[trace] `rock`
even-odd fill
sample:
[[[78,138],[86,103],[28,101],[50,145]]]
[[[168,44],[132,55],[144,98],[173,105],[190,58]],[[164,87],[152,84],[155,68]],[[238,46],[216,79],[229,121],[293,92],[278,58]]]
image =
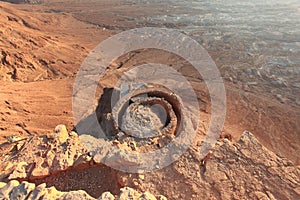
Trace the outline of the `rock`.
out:
[[[19,182],[15,180],[13,180],[11,181],[5,185],[5,186],[0,189],[0,195],[2,195],[7,198],[9,198],[9,194],[14,188],[15,187],[19,185]]]
[[[144,200],[156,200],[156,197],[153,195],[147,192],[145,192],[145,193],[141,195],[139,199]]]
[[[262,200],[269,200],[268,196],[264,193],[259,191],[258,191],[254,192],[254,193],[257,198],[257,199]]]
[[[67,129],[65,125],[59,125],[55,127],[54,131],[56,135],[55,134],[55,138],[57,138],[60,142],[61,143],[65,143],[67,140],[69,136]]]
[[[51,188],[47,188],[44,190],[45,192],[44,196],[42,196],[41,200],[50,200],[57,199],[61,199],[61,197],[66,193],[58,191],[57,191],[55,187],[49,187]]]
[[[224,140],[221,145],[214,149],[209,159],[207,159],[205,167],[206,171],[202,173],[205,181],[199,180],[198,184],[205,188],[208,182],[211,186],[207,188],[212,187],[219,192],[220,199],[239,199],[243,198],[252,199],[280,199],[285,196],[288,199],[298,199],[294,189],[297,185],[297,178],[299,181],[300,167],[294,166],[286,159],[279,156],[265,148],[250,132],[245,131],[238,142],[233,144]],[[238,188],[236,191],[232,191],[231,188]],[[218,155],[224,155],[221,157]],[[202,191],[205,192],[204,188]]]
[[[78,137],[78,135],[75,131],[71,131],[69,134],[69,136],[74,137]]]
[[[300,196],[300,186],[296,188],[295,187],[294,191],[296,194]]]
[[[44,162],[44,159],[40,157],[38,158],[37,159],[35,163],[35,166],[31,173],[31,176],[34,177],[40,177],[45,176],[49,174],[49,168],[44,166],[42,166]]]
[[[14,135],[11,135],[7,138],[8,142],[12,143],[17,142],[22,140],[23,139]]]
[[[6,184],[7,183],[1,182],[0,183],[0,189],[4,187]]]
[[[17,166],[14,170],[9,176],[8,179],[10,180],[22,178],[26,178],[27,176],[26,169],[24,168],[28,165],[27,162],[19,162],[17,165]]]
[[[111,143],[114,143],[112,144],[117,146],[121,144],[120,141],[116,140],[115,140]]]
[[[121,165],[122,169],[130,169],[131,167],[135,167],[140,165],[140,158],[139,154],[132,154],[126,150],[118,149],[114,149],[110,151],[101,159],[105,160],[105,163],[111,167],[120,168]],[[95,157],[100,154],[98,152]]]
[[[28,197],[28,199],[33,200],[39,200],[42,196],[46,194],[45,187],[46,189],[46,184],[44,183],[39,185],[31,192],[31,193]]]
[[[66,143],[63,144],[65,145],[60,145],[56,148],[52,149],[53,158],[51,162],[50,171],[50,173],[54,173],[58,171],[66,170],[69,167],[73,166],[75,161],[83,154],[85,154],[86,150],[80,142],[79,138],[77,137],[73,137],[69,139],[68,139]]]
[[[113,196],[110,192],[109,192],[104,192],[98,200],[115,200],[114,194]]]
[[[48,167],[52,166],[54,158],[55,158],[56,154],[52,149],[51,149],[47,152],[46,157],[44,161],[46,165],[47,163],[47,167]]]
[[[145,179],[145,175],[143,174],[139,174],[138,177],[139,175],[139,179],[144,180]]]
[[[125,188],[121,188],[120,193],[120,195],[115,199],[120,200],[126,200],[130,199],[139,200],[157,200],[157,198],[153,195],[148,192],[146,192],[142,194],[139,192],[133,189],[128,187],[123,187]],[[159,199],[162,200],[167,200],[167,198],[163,196],[159,196]]]
[[[64,170],[73,165],[74,161],[72,158],[71,159],[67,153],[65,154],[57,154],[53,160],[53,163],[50,169],[52,173],[57,171],[61,171]]]
[[[72,149],[68,149],[67,151],[58,153],[53,160],[53,161],[52,165],[50,169],[50,173],[56,173],[54,172],[65,170],[70,167],[74,165],[74,161],[84,152],[78,152],[80,151],[74,148]]]
[[[276,200],[276,199],[273,194],[269,191],[266,191],[267,195],[268,196],[270,200]]]
[[[20,184],[17,180],[13,180],[8,183],[4,183],[0,182],[0,199],[15,200],[21,200],[25,199],[32,200],[54,200],[52,199],[61,200],[96,200],[96,199],[92,197],[85,191],[81,190],[66,192],[57,191],[55,187],[46,188],[46,183],[41,184],[36,187],[34,183],[29,183],[25,181]],[[116,199],[121,200],[127,200],[131,199],[138,200],[138,199],[143,200],[156,200],[155,196],[147,192],[143,194],[129,187],[125,187],[120,190],[120,194],[115,198],[115,196],[109,192],[104,192],[97,200],[114,200]],[[168,200],[163,196],[159,196],[158,200]]]
[[[9,162],[5,168],[4,167],[4,171],[6,171],[12,168],[14,165],[13,163]]]
[[[59,171],[65,170],[73,165],[75,160],[76,160],[82,155],[86,153],[86,149],[84,147],[81,143],[79,137],[70,137],[61,145],[62,140],[59,140],[57,135],[51,135],[51,137],[44,136],[36,137],[32,138],[26,147],[29,151],[23,151],[19,152],[15,158],[9,162],[0,164],[0,170],[2,173],[0,177],[0,181],[12,180],[17,179],[21,179],[36,178],[46,176]],[[63,132],[67,133],[64,126],[60,126],[59,130],[64,130]],[[87,160],[93,160],[90,158],[84,158]]]
[[[142,194],[133,189],[128,187],[123,187],[125,188],[121,188],[120,193],[120,194],[117,198],[117,200],[122,200],[135,199],[136,197],[140,197],[141,195]]]
[[[284,103],[288,100],[282,96],[283,95],[277,94],[275,95],[278,100],[282,103]]]
[[[157,198],[157,200],[167,200],[167,198],[165,196],[161,195],[160,194]]]
[[[92,157],[86,154],[79,156],[79,158],[75,161],[73,165],[74,167],[82,164],[88,164],[92,159]]]
[[[136,188],[139,184],[137,181],[133,181],[133,184]]]
[[[26,182],[25,180],[24,182],[23,182],[12,190],[9,197],[11,198],[9,199],[18,200],[23,200],[27,199],[27,197],[30,193],[35,187],[35,184]]]
[[[3,185],[5,186],[0,189],[0,199],[17,200],[29,199],[32,200],[51,200],[55,199],[62,200],[71,200],[75,199],[91,200],[95,200],[95,199],[89,196],[86,192],[81,190],[68,192],[69,193],[57,191],[55,187],[47,188],[45,183],[39,185],[39,186],[35,187],[35,184],[31,183],[29,183],[25,181],[20,184],[17,180],[13,180],[8,183]]]
[[[65,193],[64,195],[59,198],[62,200],[95,200],[94,198],[89,195],[84,191],[83,190],[79,190],[77,191],[73,191]]]
[[[129,142],[128,146],[134,151],[138,150],[137,149],[136,142],[134,141],[130,141],[132,142]]]

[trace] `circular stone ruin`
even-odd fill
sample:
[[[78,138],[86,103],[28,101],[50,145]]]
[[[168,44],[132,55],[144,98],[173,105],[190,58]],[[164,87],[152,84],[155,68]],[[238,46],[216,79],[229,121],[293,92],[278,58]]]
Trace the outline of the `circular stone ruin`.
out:
[[[182,116],[181,109],[182,104],[180,98],[170,90],[160,86],[148,85],[143,85],[133,90],[129,90],[125,92],[117,89],[105,89],[103,94],[99,101],[97,112],[99,122],[107,137],[113,140],[117,140],[122,144],[127,144],[131,147],[134,142],[134,146],[133,150],[143,151],[160,148],[167,144],[175,137],[178,132],[181,119]],[[107,103],[108,99],[112,103]]]

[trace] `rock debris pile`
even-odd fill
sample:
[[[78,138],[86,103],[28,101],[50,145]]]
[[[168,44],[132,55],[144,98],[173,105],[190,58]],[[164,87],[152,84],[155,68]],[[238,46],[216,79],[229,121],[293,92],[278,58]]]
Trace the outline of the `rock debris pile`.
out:
[[[25,199],[34,200],[50,200],[54,199],[59,200],[96,200],[96,199],[92,197],[83,190],[64,192],[59,191],[54,187],[47,188],[45,183],[41,184],[37,186],[35,184],[31,183],[25,181],[20,183],[15,180],[13,180],[8,183],[0,182],[0,199],[9,199],[14,200],[16,199],[21,200]],[[129,187],[121,188],[119,195],[114,195],[109,192],[104,192],[97,200],[124,200],[130,199],[137,200],[168,200],[163,196],[158,196],[158,198],[151,194],[147,192],[141,193]]]
[[[78,135],[74,132],[68,132],[64,125],[58,125],[53,134],[18,140],[1,145],[1,160],[6,161],[0,163],[1,174],[0,193],[2,199],[36,199],[43,196],[41,199],[128,199],[166,199],[162,194],[171,199],[198,199],[210,197],[214,199],[297,199],[300,195],[299,179],[300,175],[300,167],[295,165],[290,161],[273,153],[261,145],[250,132],[244,132],[240,140],[235,145],[227,139],[220,140],[209,154],[203,159],[199,158],[199,146],[194,145],[181,157],[175,162],[166,168],[146,174],[133,174],[117,171],[100,163],[82,144]],[[111,140],[112,145],[116,142]],[[154,196],[145,191],[151,192]]]

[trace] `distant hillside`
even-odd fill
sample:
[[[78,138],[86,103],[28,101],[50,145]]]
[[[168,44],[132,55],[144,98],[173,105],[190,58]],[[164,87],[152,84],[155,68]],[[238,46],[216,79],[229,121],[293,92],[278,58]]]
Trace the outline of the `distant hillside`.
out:
[[[35,14],[15,9],[14,7],[6,3],[0,2],[0,39],[1,43],[0,48],[0,80],[24,81],[28,82],[46,79],[55,79],[73,75],[81,63],[88,51],[78,43],[77,39],[73,38],[66,34],[61,34],[61,30],[70,27],[69,31],[80,25],[75,19],[68,15],[58,15],[54,16],[50,14]]]
[[[19,4],[20,3],[30,3],[35,4],[43,2],[40,0],[1,0],[1,1],[13,3]]]

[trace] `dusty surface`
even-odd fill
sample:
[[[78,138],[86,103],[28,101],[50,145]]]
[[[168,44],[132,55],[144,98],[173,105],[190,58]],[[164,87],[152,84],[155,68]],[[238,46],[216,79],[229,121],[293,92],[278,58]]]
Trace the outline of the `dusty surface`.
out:
[[[34,15],[28,15],[25,13],[20,11],[16,12],[7,4],[1,3],[1,38],[2,36],[1,45],[1,80],[29,82],[47,79],[58,79],[60,78],[74,75],[77,67],[87,53],[87,51],[84,46],[79,45],[77,39],[71,36],[72,32],[73,32],[72,27],[76,25],[78,29],[83,28],[88,29],[87,25],[79,23],[67,14],[58,16],[44,14]],[[60,34],[62,29],[69,32],[68,34]]]
[[[60,14],[54,15],[45,13],[43,14],[38,13],[31,15],[16,9],[12,5],[1,2],[1,39],[0,48],[2,53],[0,66],[1,70],[0,74],[1,90],[1,136],[3,142],[3,137],[12,134],[22,136],[29,133],[33,134],[51,131],[60,121],[65,123],[68,127],[72,126],[71,101],[73,78],[82,61],[96,42],[106,38],[110,33],[89,25],[81,23],[68,14]]]
[[[1,155],[5,162],[1,162],[1,180],[9,181],[9,175],[12,179],[25,180],[39,184],[46,181],[48,187],[55,186],[60,191],[83,190],[97,199],[105,190],[117,195],[121,187],[130,186],[141,192],[149,191],[155,194],[162,194],[171,199],[197,199],[201,198],[222,199],[265,199],[299,199],[299,167],[294,166],[300,163],[300,138],[299,131],[300,127],[299,89],[297,85],[297,75],[293,76],[291,85],[276,79],[269,74],[262,74],[262,79],[255,79],[254,72],[256,67],[260,65],[260,57],[250,53],[243,53],[243,49],[239,46],[243,40],[236,39],[232,48],[208,42],[202,43],[216,62],[225,81],[227,96],[227,114],[222,136],[233,140],[234,145],[227,142],[218,144],[210,158],[204,161],[197,157],[198,145],[207,130],[210,116],[210,104],[207,89],[201,78],[186,61],[177,56],[156,50],[143,50],[132,52],[120,58],[110,66],[99,86],[95,102],[99,100],[104,88],[113,87],[122,73],[133,67],[147,62],[160,63],[171,66],[187,77],[195,90],[200,103],[201,126],[190,150],[178,161],[168,168],[145,175],[123,174],[103,165],[96,164],[85,152],[87,151],[71,133],[59,140],[50,137],[53,128],[58,124],[66,124],[69,131],[74,128],[72,108],[72,93],[74,78],[85,56],[101,41],[113,34],[131,28],[152,25],[176,28],[177,24],[167,22],[155,24],[146,17],[158,15],[165,11],[162,5],[158,3],[152,6],[140,5],[118,1],[97,1],[75,2],[45,1],[46,3],[37,5],[12,4],[0,2],[0,92],[0,131]],[[136,147],[128,141],[120,147],[131,150]],[[249,134],[244,134],[239,142],[240,134],[245,130],[251,131],[259,141]],[[25,139],[12,145],[8,142],[16,137]],[[13,164],[7,168],[6,160],[11,158]],[[180,13],[180,9],[174,7],[173,14]],[[20,169],[12,173],[19,163]],[[72,144],[74,148],[66,151]],[[269,81],[270,85],[264,83],[265,80]],[[21,153],[13,155],[21,149]],[[287,157],[291,162],[281,156]],[[86,184],[88,179],[91,184]],[[297,52],[291,52],[297,56]],[[268,150],[274,151],[276,155]]]

